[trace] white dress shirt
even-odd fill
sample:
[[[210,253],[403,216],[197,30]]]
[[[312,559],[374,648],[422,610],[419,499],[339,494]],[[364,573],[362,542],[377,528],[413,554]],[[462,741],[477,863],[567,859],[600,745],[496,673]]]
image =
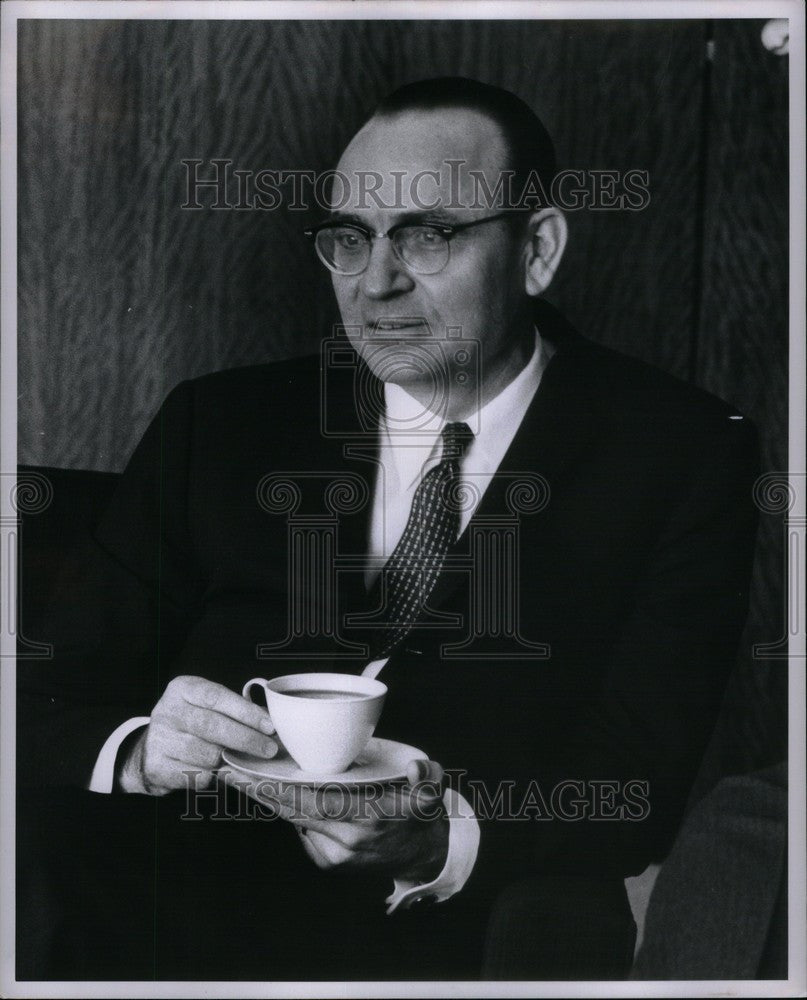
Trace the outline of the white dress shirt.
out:
[[[370,587],[399,541],[408,520],[414,494],[423,476],[441,460],[441,431],[447,420],[428,411],[399,385],[385,383],[385,413],[381,420],[378,476],[375,487],[365,584]],[[460,534],[466,528],[513,439],[534,396],[553,348],[536,333],[535,349],[525,368],[496,396],[465,420],[474,436],[460,463],[461,482],[472,492],[460,515]],[[427,884],[400,879],[394,880],[394,891],[387,899],[388,914],[421,898],[443,901],[460,890],[470,876],[478,853],[480,834],[478,823],[467,800],[449,788],[443,798],[449,820],[449,839],[446,863],[437,878]],[[125,720],[107,739],[98,756],[89,786],[91,792],[112,793],[117,754],[127,736],[150,721],[146,716]],[[363,673],[375,678],[387,662],[386,658],[370,663]]]
[[[392,553],[406,526],[415,492],[423,476],[442,459],[441,431],[447,422],[444,417],[432,414],[397,384],[385,383],[385,413],[381,423],[378,475],[375,488],[368,562],[365,581],[369,586]],[[465,421],[475,436],[460,463],[461,480],[470,490],[470,504],[464,505],[460,515],[460,534],[465,530],[492,478],[510,445],[537,390],[544,369],[554,350],[537,335],[535,349],[527,365],[501,392]]]

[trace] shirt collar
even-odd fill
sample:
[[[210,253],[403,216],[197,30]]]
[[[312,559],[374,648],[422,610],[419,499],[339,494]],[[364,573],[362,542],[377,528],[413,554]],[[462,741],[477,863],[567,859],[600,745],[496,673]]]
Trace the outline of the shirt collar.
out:
[[[495,472],[512,440],[537,389],[544,369],[554,351],[550,343],[542,338],[536,328],[534,351],[526,366],[507,386],[467,420],[475,436],[463,460],[463,468],[478,472]],[[397,477],[399,487],[408,488],[425,470],[424,466],[440,459],[440,433],[446,422],[444,417],[426,408],[400,386],[393,383],[384,383],[385,412],[381,422],[382,448],[389,452]]]

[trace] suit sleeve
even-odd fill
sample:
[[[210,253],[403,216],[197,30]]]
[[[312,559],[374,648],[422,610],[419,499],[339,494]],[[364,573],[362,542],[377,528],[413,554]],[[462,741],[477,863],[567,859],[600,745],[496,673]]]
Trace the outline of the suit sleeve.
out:
[[[546,873],[621,878],[638,873],[667,853],[682,817],[690,789],[717,719],[727,678],[733,666],[746,613],[757,517],[751,494],[757,467],[756,435],[748,422],[727,421],[698,449],[702,458],[683,497],[668,516],[613,649],[602,664],[603,680],[598,697],[586,701],[563,742],[519,777],[523,784],[534,779],[545,793],[564,785],[565,793],[546,805],[554,817],[545,821],[483,820],[481,847],[471,886],[501,889],[508,881]],[[593,808],[591,789],[599,781],[605,799]],[[558,807],[568,810],[572,819],[557,816]],[[576,804],[582,786],[585,805]]]
[[[193,401],[192,388],[186,382],[172,391],[142,438],[123,475],[109,507],[95,531],[87,534],[62,568],[55,598],[40,630],[54,648],[52,660],[22,662],[18,672],[18,772],[21,785],[77,785],[86,789],[100,750],[110,733],[128,718],[148,715],[165,685],[167,666],[176,655],[195,615],[200,580],[185,518]]]

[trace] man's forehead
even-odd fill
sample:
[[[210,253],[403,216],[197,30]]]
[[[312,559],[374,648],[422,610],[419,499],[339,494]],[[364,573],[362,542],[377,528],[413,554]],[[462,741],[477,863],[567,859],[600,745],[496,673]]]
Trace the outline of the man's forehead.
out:
[[[467,109],[443,109],[406,111],[387,116],[374,117],[354,136],[339,161],[337,170],[349,180],[351,189],[356,190],[361,178],[371,174],[377,175],[382,186],[379,190],[388,193],[409,192],[412,180],[425,171],[438,172],[441,178],[421,187],[423,191],[435,192],[438,188],[447,196],[452,179],[464,188],[468,183],[469,171],[478,171],[491,181],[504,169],[507,161],[506,145],[497,125],[484,114]]]

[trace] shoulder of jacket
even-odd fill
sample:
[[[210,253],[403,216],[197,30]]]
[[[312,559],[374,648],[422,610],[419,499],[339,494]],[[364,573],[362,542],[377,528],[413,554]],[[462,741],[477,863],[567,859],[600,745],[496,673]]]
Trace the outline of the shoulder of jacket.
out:
[[[737,407],[706,390],[639,359],[581,338],[580,353],[587,371],[589,382],[601,405],[615,414],[672,424],[680,423],[691,429],[699,425],[704,431],[710,429],[751,427],[751,423]]]
[[[534,304],[536,326],[555,344],[557,351],[556,377],[560,377],[569,390],[585,394],[592,405],[603,414],[623,415],[627,418],[639,417],[663,424],[680,420],[690,426],[699,423],[703,426],[740,425],[750,423],[735,406],[712,393],[658,367],[583,336],[558,309],[545,300],[537,300]]]
[[[320,367],[320,354],[315,354],[256,365],[243,366],[208,373],[180,382],[174,391],[188,393],[197,398],[218,400],[229,398],[236,400],[257,393],[263,395],[307,390],[318,383]]]

